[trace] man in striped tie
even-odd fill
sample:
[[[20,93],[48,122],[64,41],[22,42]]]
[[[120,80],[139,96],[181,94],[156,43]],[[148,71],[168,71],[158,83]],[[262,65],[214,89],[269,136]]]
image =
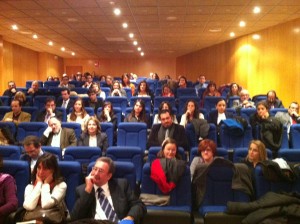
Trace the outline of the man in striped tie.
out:
[[[79,186],[76,190],[76,201],[71,214],[71,219],[74,220],[87,219],[87,218],[99,220],[108,220],[114,223],[121,221],[126,220],[126,223],[139,223],[141,219],[146,213],[146,207],[138,197],[134,193],[131,189],[129,184],[126,179],[118,179],[112,178],[115,168],[114,162],[109,157],[99,157],[97,160],[90,174],[85,178],[85,184]]]

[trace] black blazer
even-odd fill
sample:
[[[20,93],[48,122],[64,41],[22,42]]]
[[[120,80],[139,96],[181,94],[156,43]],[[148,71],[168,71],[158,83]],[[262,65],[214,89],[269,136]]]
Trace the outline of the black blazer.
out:
[[[103,101],[98,99],[97,98],[97,103],[96,101],[94,111],[95,115],[97,115],[97,111],[99,107],[100,109],[103,105]],[[91,101],[89,100],[87,101],[85,101],[84,106],[87,107],[91,107]]]
[[[46,111],[44,108],[42,111],[39,111],[36,117],[35,121],[38,122],[43,122],[45,121]],[[62,112],[55,109],[54,111],[55,115],[55,117],[59,119],[61,122],[63,117],[63,116]]]
[[[178,146],[184,148],[184,150],[189,151],[189,145],[187,137],[185,131],[184,127],[182,125],[176,124],[173,123],[174,127],[174,132],[172,138],[176,140]],[[161,126],[161,124],[156,124],[152,126],[147,143],[147,149],[148,149],[153,146],[161,146],[162,142],[159,142],[158,137],[158,133]]]
[[[134,217],[134,223],[138,223],[147,212],[146,207],[143,203],[134,193],[131,189],[127,180],[125,179],[111,179],[108,183],[110,192],[112,199],[114,209],[117,215],[119,220],[123,219],[127,216],[131,216]],[[70,215],[72,220],[78,220],[88,218],[94,218],[95,214],[96,206],[96,200],[94,188],[90,194],[85,191],[85,184],[84,184],[77,187],[76,192],[76,201],[72,211]]]
[[[106,133],[99,133],[96,135],[97,141],[97,147],[100,147],[103,152],[106,152],[108,147],[108,138]],[[85,133],[82,133],[77,143],[78,146],[89,146],[89,134]]]
[[[217,124],[218,118],[218,111],[216,110],[212,111],[211,111],[208,116],[208,120],[207,118],[208,123],[212,123],[216,125],[217,126],[219,125]],[[225,115],[226,119],[233,118],[234,118],[234,115],[232,113],[228,112],[225,111]]]
[[[69,110],[69,109],[73,107],[75,100],[70,98],[69,102],[66,109],[68,114]],[[62,107],[63,101],[63,99],[61,98],[59,98],[56,103],[57,108],[58,107]]]

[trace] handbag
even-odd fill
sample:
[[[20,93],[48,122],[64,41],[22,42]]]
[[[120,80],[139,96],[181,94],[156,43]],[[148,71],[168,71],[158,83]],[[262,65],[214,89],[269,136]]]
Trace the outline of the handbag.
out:
[[[44,209],[40,206],[38,205],[34,210],[30,211],[26,211],[23,217],[23,221],[38,220],[40,220],[44,222],[45,223],[52,223],[57,224],[64,223],[66,219],[67,215],[67,211],[66,206],[64,201],[59,202],[61,203],[55,203],[57,204],[53,207],[48,209]]]

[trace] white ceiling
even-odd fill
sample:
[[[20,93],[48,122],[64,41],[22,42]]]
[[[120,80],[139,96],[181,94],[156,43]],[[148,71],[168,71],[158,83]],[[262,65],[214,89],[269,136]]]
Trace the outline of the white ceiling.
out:
[[[157,57],[176,57],[231,39],[228,34],[232,31],[236,33],[236,37],[255,32],[268,27],[294,19],[300,18],[300,0],[0,0],[0,34],[5,40],[39,52],[48,52],[66,58],[91,58],[140,57],[136,46],[132,45],[133,40],[128,37],[129,32],[135,33],[135,37],[146,56]],[[261,6],[261,14],[253,14],[253,6]],[[113,13],[113,8],[121,8],[121,15],[117,17]],[[243,28],[238,26],[240,20],[244,20],[247,25]],[[12,31],[11,26],[17,23],[19,31]],[[122,22],[127,22],[129,26],[126,30],[122,28]],[[47,45],[50,39],[55,44],[51,47]],[[33,39],[32,34],[37,34],[39,38]],[[61,46],[66,48],[65,53],[60,50]],[[76,56],[71,56],[71,52],[75,52]],[[218,29],[220,32],[211,32]]]

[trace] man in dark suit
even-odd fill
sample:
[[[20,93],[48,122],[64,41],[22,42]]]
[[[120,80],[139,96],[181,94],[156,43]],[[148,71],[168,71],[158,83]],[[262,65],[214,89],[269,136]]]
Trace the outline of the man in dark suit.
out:
[[[96,91],[90,88],[87,93],[89,97],[89,100],[85,101],[85,105],[83,106],[88,107],[92,107],[94,109],[94,113],[97,114],[97,111],[99,107],[102,108],[103,104],[103,100],[97,98],[97,94]]]
[[[168,110],[162,110],[158,115],[161,122],[161,124],[156,124],[151,128],[151,132],[150,132],[147,144],[148,149],[153,146],[161,146],[162,142],[168,137],[175,139],[179,147],[183,147],[186,151],[189,151],[189,145],[187,137],[185,131],[184,127],[178,124],[173,123],[173,119]]]
[[[34,136],[30,135],[32,136],[28,136],[24,139],[23,143],[25,154],[23,154],[20,158],[20,160],[27,161],[29,163],[31,170],[32,171],[36,163],[38,158],[44,153],[41,147],[40,141],[38,137]]]
[[[55,117],[62,121],[62,116],[63,118],[62,112],[58,111],[56,108],[56,106],[54,98],[50,97],[48,99],[47,97],[45,104],[45,108],[37,114],[36,120],[34,121],[39,122],[44,122],[48,123],[49,119],[53,117]]]
[[[69,76],[68,78],[67,74],[63,74],[63,76],[61,82],[58,86],[58,87],[65,88],[70,90],[75,88],[75,85],[69,83]]]
[[[281,100],[279,100],[275,91],[274,90],[270,90],[267,94],[267,99],[266,101],[269,107],[269,109],[278,108],[284,108],[284,107]]]
[[[16,94],[17,90],[16,89],[16,85],[14,81],[9,81],[8,84],[8,89],[5,90],[3,94],[3,96],[7,96],[12,97]]]
[[[75,100],[70,98],[70,89],[66,88],[63,88],[61,91],[61,98],[58,99],[56,103],[56,104],[58,107],[62,107],[66,109],[67,113],[69,112],[69,109],[73,107],[75,101],[73,101]]]
[[[109,205],[113,210],[117,216],[115,220],[109,220],[115,222],[120,220],[122,224],[122,220],[131,220],[131,223],[139,223],[142,218],[146,213],[146,207],[130,188],[129,184],[126,179],[112,179],[115,169],[114,161],[107,157],[100,157],[96,162],[90,174],[85,179],[85,184],[79,186],[76,190],[76,201],[71,214],[71,219],[74,220],[86,219],[87,218],[99,220],[108,220],[107,214],[100,204],[103,200],[108,199]],[[98,191],[104,191],[105,199],[98,196]]]
[[[65,148],[69,146],[77,146],[77,141],[75,133],[73,129],[66,128],[62,128],[61,126],[61,122],[58,118],[54,117],[53,117],[49,119],[48,123],[48,127],[44,132],[42,137],[41,138],[41,144],[44,145],[49,146],[60,147],[62,150],[62,154],[64,155]]]

